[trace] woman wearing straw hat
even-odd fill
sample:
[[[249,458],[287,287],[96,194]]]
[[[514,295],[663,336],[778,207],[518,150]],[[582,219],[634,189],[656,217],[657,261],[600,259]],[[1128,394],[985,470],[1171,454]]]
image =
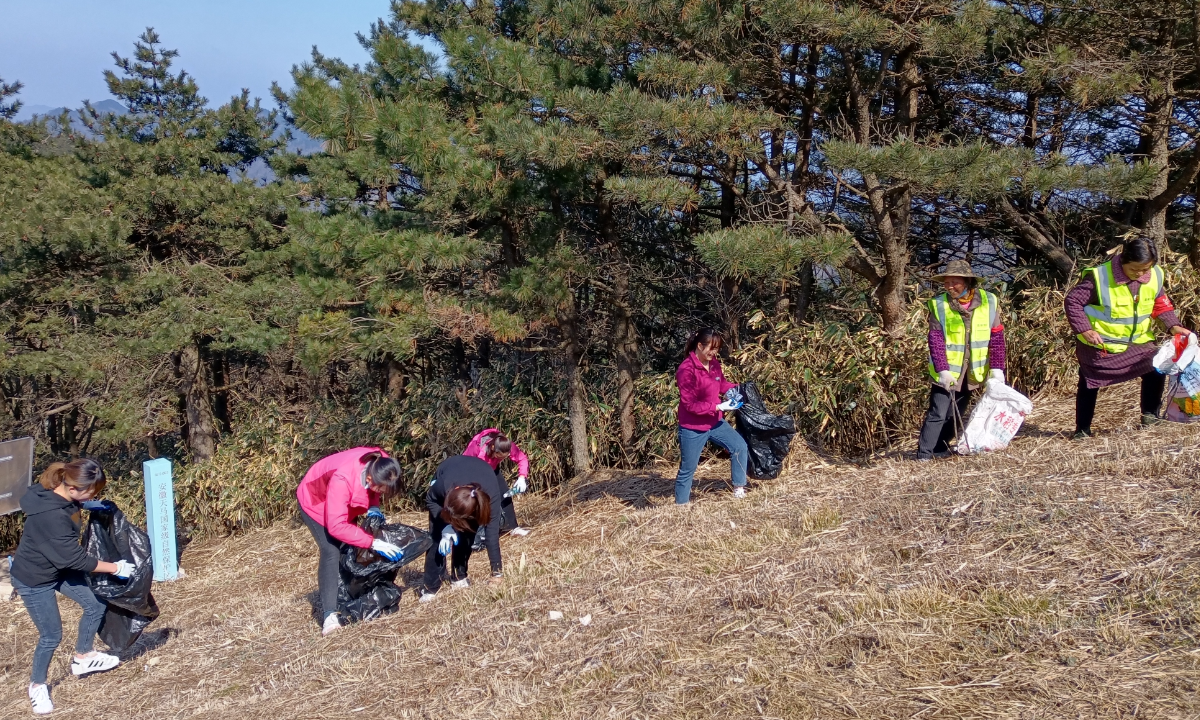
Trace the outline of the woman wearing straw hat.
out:
[[[1164,272],[1157,266],[1158,254],[1155,240],[1140,234],[1127,240],[1118,254],[1104,264],[1083,270],[1079,283],[1067,293],[1064,305],[1069,322],[1076,335],[1076,352],[1080,367],[1076,406],[1076,427],[1073,439],[1092,437],[1091,425],[1100,388],[1141,377],[1140,403],[1143,427],[1156,424],[1166,378],[1154,369],[1152,362],[1157,349],[1152,321],[1156,319],[1173,334],[1191,334],[1180,323],[1164,287]]]
[[[972,391],[990,378],[1004,382],[1005,344],[997,296],[978,287],[979,278],[965,259],[948,262],[944,272],[932,278],[942,283],[944,291],[929,301],[928,372],[933,381],[930,402],[920,434],[917,459],[923,461],[949,455],[949,442],[956,433],[954,415],[965,417]]]

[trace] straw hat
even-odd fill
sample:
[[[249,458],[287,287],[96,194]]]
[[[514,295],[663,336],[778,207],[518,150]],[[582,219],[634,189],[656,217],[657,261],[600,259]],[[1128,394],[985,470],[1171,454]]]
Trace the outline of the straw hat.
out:
[[[941,273],[933,276],[932,280],[940,280],[946,277],[953,277],[974,278],[981,279],[981,276],[975,275],[968,261],[962,260],[954,260],[947,263],[945,270]]]

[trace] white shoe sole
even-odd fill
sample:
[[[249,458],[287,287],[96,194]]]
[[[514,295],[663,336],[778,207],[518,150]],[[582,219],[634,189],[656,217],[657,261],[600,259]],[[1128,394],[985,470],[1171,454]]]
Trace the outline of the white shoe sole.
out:
[[[73,675],[80,677],[94,673],[103,672],[113,669],[119,665],[120,661],[116,656],[101,654],[100,656],[81,662],[73,660],[71,666],[71,671]]]

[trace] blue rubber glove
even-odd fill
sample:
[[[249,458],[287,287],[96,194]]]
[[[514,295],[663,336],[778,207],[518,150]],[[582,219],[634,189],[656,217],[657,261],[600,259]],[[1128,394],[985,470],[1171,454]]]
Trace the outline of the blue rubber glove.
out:
[[[452,526],[447,525],[443,530],[438,547],[439,553],[444,556],[451,554],[453,546],[457,546],[459,542],[459,538]]]
[[[81,503],[82,508],[86,510],[93,511],[112,512],[115,508],[115,504],[107,500],[91,500]]]
[[[399,547],[391,543],[377,539],[372,542],[371,549],[377,553],[390,561],[395,562],[403,559],[403,552]]]
[[[365,515],[368,518],[377,518],[381,521],[386,522],[386,518],[384,514],[380,508],[376,506],[370,508]]]

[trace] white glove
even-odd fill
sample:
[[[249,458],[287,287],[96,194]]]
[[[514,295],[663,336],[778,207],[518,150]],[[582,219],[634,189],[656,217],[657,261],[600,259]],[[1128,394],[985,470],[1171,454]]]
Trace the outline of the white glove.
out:
[[[724,413],[735,409],[736,407],[734,403],[730,401],[726,401],[721,403],[716,406],[716,411]]]
[[[111,574],[121,579],[126,579],[130,578],[136,569],[134,564],[122,559],[116,562],[117,569]]]
[[[439,553],[444,556],[449,555],[454,547],[459,543],[459,538],[452,526],[447,525],[443,530],[438,547]]]
[[[527,478],[523,475],[518,477],[518,478],[512,489],[514,493],[519,494],[526,492],[528,488]]]
[[[371,549],[388,560],[394,562],[403,558],[403,552],[399,547],[391,543],[378,539],[372,541]]]
[[[955,379],[953,373],[948,370],[946,371],[940,371],[938,374],[938,384],[946,390],[950,390],[955,384]]]
[[[1001,384],[1005,384],[1005,376],[1003,370],[994,369],[989,372],[989,380],[993,380],[997,381]]]

